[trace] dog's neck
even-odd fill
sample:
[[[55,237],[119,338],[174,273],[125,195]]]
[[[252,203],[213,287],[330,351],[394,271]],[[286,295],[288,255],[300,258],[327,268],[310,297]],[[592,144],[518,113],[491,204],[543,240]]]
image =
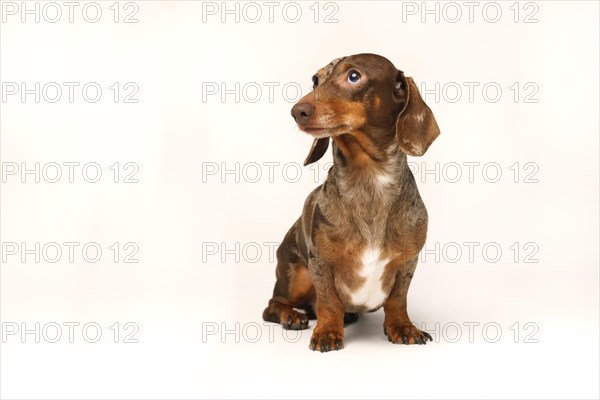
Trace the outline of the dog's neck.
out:
[[[408,168],[406,156],[398,146],[393,132],[377,136],[381,142],[376,145],[369,140],[360,140],[359,137],[367,138],[366,135],[357,135],[345,134],[333,138],[333,154],[334,164],[332,171],[339,193],[343,200],[348,200],[349,204],[369,204],[373,207],[382,207],[389,208],[392,202],[396,200],[402,188]]]

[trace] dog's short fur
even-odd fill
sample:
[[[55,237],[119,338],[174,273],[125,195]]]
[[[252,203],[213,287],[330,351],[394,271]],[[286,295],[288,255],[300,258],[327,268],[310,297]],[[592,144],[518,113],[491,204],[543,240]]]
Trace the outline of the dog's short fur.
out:
[[[263,314],[263,320],[279,323],[286,329],[305,329],[316,311],[317,323],[310,342],[310,349],[324,351],[343,349],[344,323],[358,319],[358,313],[375,311],[383,306],[385,314],[384,331],[392,343],[423,344],[432,337],[415,327],[407,315],[407,291],[417,263],[418,254],[425,242],[428,216],[407,163],[407,154],[420,157],[439,134],[439,128],[431,111],[422,99],[414,81],[395,68],[389,60],[374,54],[360,54],[334,60],[313,77],[314,91],[301,99],[292,109],[292,114],[301,130],[316,138],[304,165],[321,159],[332,139],[334,165],[329,171],[327,179],[308,196],[301,216],[287,233],[277,252],[276,282],[273,296]]]

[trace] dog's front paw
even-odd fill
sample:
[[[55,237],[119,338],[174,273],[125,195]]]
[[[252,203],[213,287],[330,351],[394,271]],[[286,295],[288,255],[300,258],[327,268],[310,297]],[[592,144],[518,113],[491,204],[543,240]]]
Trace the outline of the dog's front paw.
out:
[[[344,342],[343,331],[332,330],[325,328],[320,330],[316,329],[313,333],[310,342],[309,348],[316,351],[327,352],[333,350],[339,350],[344,348]]]
[[[427,340],[434,341],[429,333],[420,330],[411,323],[390,323],[384,324],[384,333],[388,338],[389,341],[395,344],[399,343],[408,344],[426,344]]]
[[[283,328],[289,330],[300,330],[307,329],[309,324],[309,317],[305,314],[302,313],[295,310],[291,310],[288,312],[282,312],[280,318],[280,323]]]

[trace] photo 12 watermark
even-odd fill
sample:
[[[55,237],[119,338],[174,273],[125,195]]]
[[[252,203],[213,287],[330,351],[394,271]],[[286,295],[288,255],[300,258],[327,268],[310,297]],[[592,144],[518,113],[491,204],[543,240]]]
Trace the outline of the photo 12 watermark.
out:
[[[201,23],[237,23],[253,24],[262,23],[282,23],[295,24],[301,22],[308,22],[330,24],[340,23],[340,3],[328,1],[324,2],[310,1],[288,2],[270,1],[259,2],[253,1],[223,1],[219,2],[207,1],[201,1]]]
[[[528,344],[536,344],[540,342],[538,335],[541,327],[535,322],[516,322],[508,324],[503,324],[492,321],[481,322],[471,321],[464,322],[437,322],[431,323],[423,322],[417,325],[421,330],[430,334],[434,343],[446,343],[450,344],[467,343],[487,343],[492,344],[501,343]],[[311,322],[306,330],[289,330],[283,329],[277,324],[266,322],[252,322],[202,322],[201,332],[200,336],[203,344],[213,343],[234,344],[248,343],[252,344],[261,342],[266,343],[274,343],[278,342],[297,343],[304,339],[308,342],[314,329],[315,323]]]
[[[431,182],[440,183],[483,183],[494,184],[500,182],[507,182],[531,184],[540,183],[539,176],[540,167],[538,163],[533,161],[517,161],[509,163],[501,163],[494,161],[429,162],[412,160],[407,162],[409,168],[417,180],[423,183]],[[321,183],[327,176],[329,169],[333,166],[333,162],[316,162],[307,166],[297,162],[288,162],[284,163],[276,161],[250,162],[227,162],[205,161],[201,163],[201,183],[251,183],[296,183],[304,180],[308,180],[316,184]]]
[[[418,86],[423,99],[427,102],[432,103],[478,103],[482,102],[489,103],[497,103],[504,99],[514,103],[539,103],[538,93],[540,90],[538,83],[532,81],[524,82],[513,82],[509,84],[492,81],[484,82],[467,81],[463,82],[421,82]]]
[[[2,1],[0,4],[1,20],[3,24],[18,23],[26,24],[37,23],[55,24],[62,23],[72,24],[82,22],[94,24],[104,21],[115,23],[135,24],[139,23],[140,2],[124,1],[41,1]]]
[[[8,321],[1,324],[1,328],[2,344],[8,344],[19,343],[23,344],[28,343],[75,343],[79,342],[92,343],[106,342],[130,344],[139,343],[139,339],[136,336],[140,329],[137,323],[133,322],[124,322],[126,323],[115,322],[109,325],[92,321],[80,322],[71,321],[58,323],[54,321],[46,322],[18,322]]]
[[[483,22],[493,24],[503,21],[508,21],[513,23],[534,24],[539,23],[540,6],[538,2],[506,1],[490,1],[484,2],[476,1],[400,1],[401,13],[400,20],[404,23],[412,22],[427,23],[445,23],[450,24]]]
[[[82,182],[89,183],[97,183],[103,181],[115,183],[139,183],[138,173],[140,169],[139,165],[135,162],[117,162],[102,164],[92,161],[87,162],[75,161],[25,162],[6,161],[1,163],[1,179],[2,183],[20,183],[24,184],[31,183],[78,183]]]
[[[501,262],[508,262],[516,264],[536,264],[540,262],[540,246],[536,241],[501,243],[494,241],[482,242],[478,241],[448,242],[426,242],[419,255],[419,263],[444,263],[455,264],[459,263],[478,264],[495,264]],[[212,242],[206,241],[201,243],[201,263],[247,263],[251,264],[262,263],[274,263],[277,259],[276,254],[281,242]],[[318,258],[318,248],[316,248],[314,256]],[[412,244],[406,243],[407,248]]]
[[[141,87],[135,82],[119,82],[101,83],[92,81],[82,82],[72,81],[54,82],[39,82],[41,81],[28,82],[4,81],[1,85],[1,94],[0,96],[2,103],[33,103],[44,104],[67,103],[80,103],[80,102],[92,104],[102,102],[110,102],[124,104],[135,104],[140,102],[138,95]]]
[[[140,247],[137,242],[129,241],[124,243],[120,242],[114,242],[107,244],[102,244],[93,241],[85,242],[70,241],[66,242],[24,242],[3,241],[1,244],[1,259],[3,264],[12,263],[48,263],[52,264],[61,263],[80,263],[95,264],[104,259],[108,259],[115,263],[140,263],[139,256]]]
[[[529,104],[530,103],[539,103],[540,86],[536,81],[514,82],[484,81],[472,81],[430,82],[424,81],[417,84],[423,99],[429,103],[488,103],[492,104],[506,102]],[[292,81],[244,81],[206,81],[201,83],[201,91],[200,96],[202,103],[241,103],[252,104],[277,103],[282,102],[290,104],[296,103],[304,96],[312,92],[316,98],[325,94],[322,87],[313,88],[313,86]]]

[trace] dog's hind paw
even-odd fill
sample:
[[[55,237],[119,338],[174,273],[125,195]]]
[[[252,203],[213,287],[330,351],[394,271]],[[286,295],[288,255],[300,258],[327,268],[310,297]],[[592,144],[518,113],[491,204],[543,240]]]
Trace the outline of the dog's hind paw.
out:
[[[307,329],[309,322],[309,318],[306,314],[299,312],[295,310],[291,310],[290,312],[286,312],[281,315],[280,323],[283,328],[287,330],[300,330]]]

